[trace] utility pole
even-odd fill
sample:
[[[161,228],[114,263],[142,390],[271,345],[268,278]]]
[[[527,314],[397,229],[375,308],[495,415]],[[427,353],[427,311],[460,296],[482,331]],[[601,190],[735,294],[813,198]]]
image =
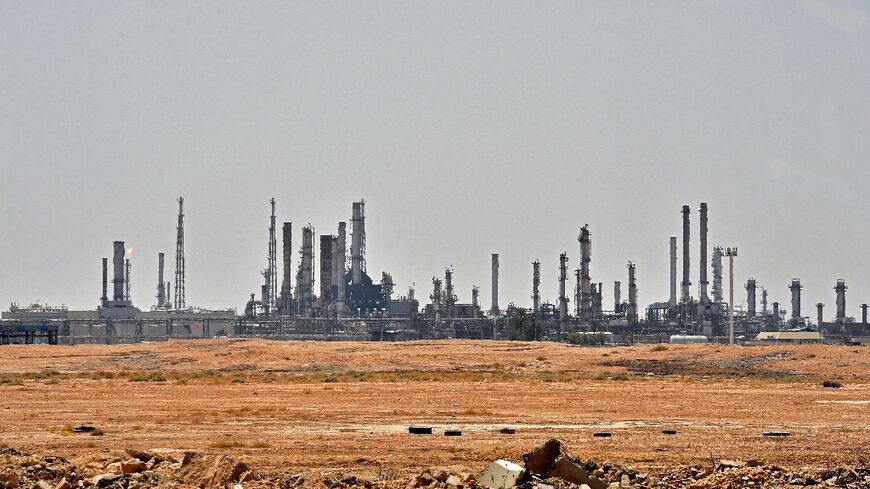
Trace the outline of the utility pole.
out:
[[[737,257],[737,248],[728,247],[725,254],[729,259],[729,267],[730,271],[729,280],[729,344],[734,345],[734,258]]]

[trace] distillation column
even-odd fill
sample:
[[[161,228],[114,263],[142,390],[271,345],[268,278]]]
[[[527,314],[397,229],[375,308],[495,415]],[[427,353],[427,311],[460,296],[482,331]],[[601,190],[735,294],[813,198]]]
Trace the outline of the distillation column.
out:
[[[164,276],[164,259],[165,261],[164,253],[160,252],[158,254],[158,273],[157,296],[157,309],[161,309],[165,308],[166,302]]]
[[[722,259],[724,255],[724,250],[718,246],[713,249],[712,265],[713,277],[712,290],[713,302],[718,303],[723,303],[723,268]]]
[[[756,288],[757,286],[755,278],[751,278],[746,281],[745,288],[747,292],[747,316],[753,319],[756,315]]]
[[[847,288],[845,281],[841,279],[842,280],[838,280],[834,289],[836,292],[836,319],[839,321],[844,321],[846,317],[846,299],[845,295]]]
[[[291,311],[292,291],[292,275],[291,271],[292,259],[292,222],[284,222],[282,226],[282,279],[281,288],[278,306],[278,315],[289,315]]]
[[[580,317],[581,323],[586,324],[590,322],[592,314],[592,297],[590,267],[591,261],[591,236],[588,223],[581,228],[581,232],[578,238],[580,245],[581,256],[580,267]]]
[[[621,281],[614,281],[614,313],[619,313],[621,308]]]
[[[441,314],[440,310],[441,306],[441,287],[442,283],[440,279],[433,277],[432,281],[433,285],[433,294],[429,297],[432,301],[434,313],[435,320],[436,324],[440,324],[441,318]]]
[[[338,227],[337,248],[335,252],[337,259],[336,272],[338,276],[336,283],[337,287],[336,300],[336,316],[340,318],[344,316],[346,309],[346,280],[345,276],[346,272],[346,222],[343,221],[338,223]]]
[[[791,292],[792,321],[797,324],[801,319],[801,292],[802,286],[799,279],[794,278],[789,288]]]
[[[568,320],[568,299],[566,295],[567,267],[567,252],[561,251],[559,259],[560,264],[559,273],[559,294],[560,318],[559,341],[561,341],[561,333],[567,330]]]
[[[824,319],[823,318],[823,312],[824,304],[822,303],[818,303],[816,304],[817,310],[817,322],[819,330],[821,330],[823,323]]]
[[[362,283],[362,274],[364,271],[364,254],[365,232],[364,201],[353,202],[352,221],[352,244],[351,249],[352,271],[352,285],[358,285]]]
[[[629,291],[629,302],[627,312],[627,317],[630,324],[636,322],[638,319],[637,292],[636,275],[636,265],[629,261],[627,265],[628,269]]]
[[[332,284],[333,272],[332,268],[333,254],[332,243],[333,245],[333,235],[320,235],[320,296],[319,298],[322,315],[326,315],[333,303],[332,290]]]
[[[124,301],[124,288],[125,282],[124,263],[125,247],[123,241],[114,241],[113,244],[114,249],[113,250],[113,301],[117,302]]]

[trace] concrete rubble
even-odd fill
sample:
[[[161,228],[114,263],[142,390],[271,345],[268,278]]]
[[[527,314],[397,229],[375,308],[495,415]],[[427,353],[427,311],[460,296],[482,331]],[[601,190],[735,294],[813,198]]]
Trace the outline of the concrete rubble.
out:
[[[123,455],[109,455],[76,465],[60,457],[37,455],[9,448],[0,448],[0,489],[64,489],[87,488],[136,489],[153,487],[182,488],[224,488],[241,489],[323,487],[331,489],[365,488],[370,489],[484,489],[583,489],[660,488],[664,489],[823,488],[870,489],[870,461],[862,461],[850,467],[788,469],[767,464],[758,460],[712,460],[704,466],[682,466],[665,469],[654,474],[645,473],[613,463],[584,460],[571,454],[562,442],[552,439],[524,455],[521,461],[495,460],[478,473],[453,473],[446,469],[429,468],[408,479],[401,476],[368,480],[352,475],[312,476],[288,473],[273,475],[258,473],[241,460],[222,454],[194,452],[126,450]]]

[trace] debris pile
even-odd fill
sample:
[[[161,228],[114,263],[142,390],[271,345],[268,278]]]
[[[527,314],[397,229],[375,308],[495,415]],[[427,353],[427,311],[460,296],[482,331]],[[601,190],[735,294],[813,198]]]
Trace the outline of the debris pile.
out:
[[[205,454],[197,452],[149,452],[140,450],[128,449],[123,457],[110,457],[85,463],[77,466],[60,457],[38,455],[9,448],[0,448],[0,489],[65,489],[82,488],[141,489],[160,486],[184,488],[228,487],[233,489],[246,488],[296,487],[305,481],[301,477],[289,478],[265,477],[249,469],[246,464],[226,455]]]
[[[505,460],[498,460],[491,463],[478,478],[465,475],[450,475],[443,471],[427,470],[410,480],[406,489],[424,488],[437,489],[471,489],[478,488],[507,489],[616,489],[620,488],[709,489],[719,488],[726,489],[774,487],[780,488],[815,487],[835,487],[851,489],[870,489],[870,461],[853,468],[844,467],[828,470],[814,470],[792,471],[776,466],[765,465],[757,461],[741,461],[721,460],[711,467],[683,467],[653,476],[614,463],[587,461],[572,456],[560,440],[552,439],[523,456],[522,465]]]

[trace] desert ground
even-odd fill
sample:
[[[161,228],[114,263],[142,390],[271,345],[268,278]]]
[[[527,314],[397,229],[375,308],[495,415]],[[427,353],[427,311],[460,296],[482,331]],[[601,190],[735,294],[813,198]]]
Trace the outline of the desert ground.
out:
[[[11,345],[0,347],[0,446],[60,456],[78,464],[120,454],[127,448],[187,450],[233,455],[264,473],[304,473],[309,480],[351,474],[361,478],[406,477],[432,466],[477,474],[495,458],[514,460],[549,438],[561,439],[580,458],[610,461],[653,473],[678,465],[706,466],[720,459],[756,460],[789,468],[855,465],[870,452],[870,348],[824,345],[744,346],[706,345],[653,345],[589,347],[537,342],[469,341],[371,342],[293,342],[225,339],[118,345]],[[433,435],[410,435],[409,425],[433,426]],[[77,425],[93,425],[101,436],[71,431]],[[764,437],[766,431],[787,431],[790,437]],[[461,430],[462,436],[443,436],[444,429]],[[825,380],[841,383],[841,388],[822,387]],[[613,434],[607,439],[592,436],[602,430]],[[505,426],[515,429],[514,435],[499,432]],[[677,430],[677,435],[662,434],[665,429]]]

